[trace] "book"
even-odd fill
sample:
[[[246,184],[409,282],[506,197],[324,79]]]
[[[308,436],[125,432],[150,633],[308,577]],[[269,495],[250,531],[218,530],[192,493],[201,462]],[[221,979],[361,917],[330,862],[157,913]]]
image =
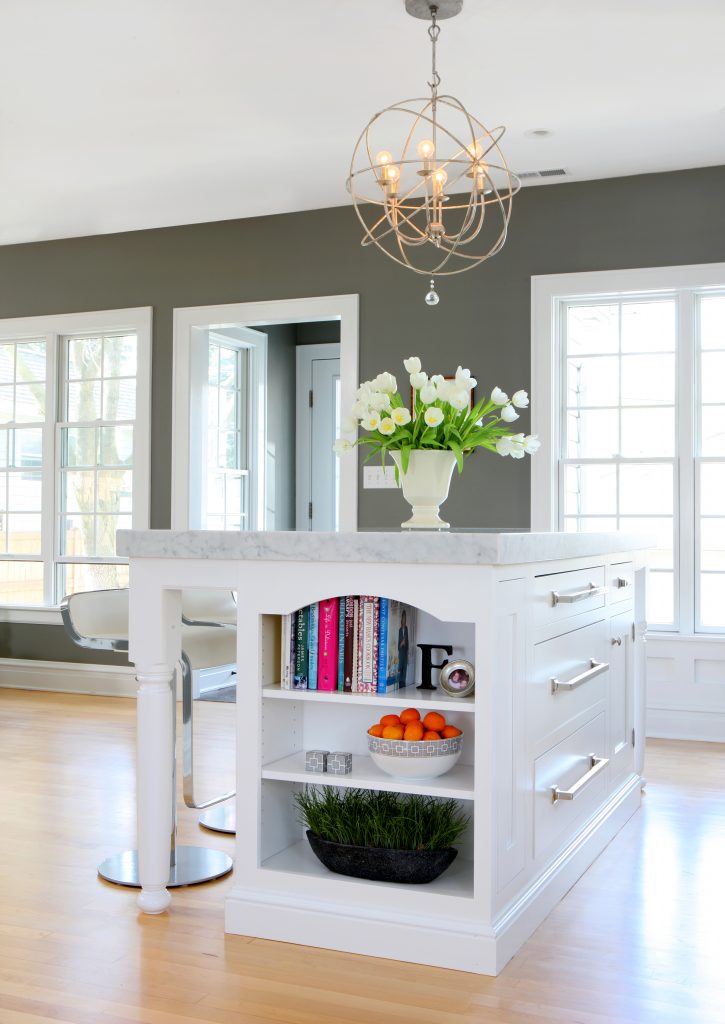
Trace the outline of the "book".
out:
[[[292,666],[290,658],[290,648],[292,640],[292,617],[289,613],[281,616],[280,671],[280,685],[282,689],[290,689],[292,685]]]
[[[388,602],[387,634],[386,691],[407,685],[412,679],[415,663],[416,608],[390,598]]]
[[[338,664],[337,691],[344,691],[344,639],[345,635],[346,597],[340,597],[338,600]]]
[[[377,646],[375,622],[376,607],[379,603],[379,599],[370,595],[360,597],[359,632],[359,667],[358,692],[367,693],[377,693]]]
[[[339,602],[337,598],[330,598],[319,603],[318,655],[317,676],[316,684],[318,689],[322,691],[335,691],[337,687],[338,663],[338,626]],[[310,676],[312,673],[312,665],[310,665]]]
[[[360,624],[360,599],[356,595],[353,599],[353,633],[352,656],[352,692],[357,692],[360,672],[360,648],[359,644]]]
[[[309,615],[309,607],[304,607],[295,612],[295,657],[293,683],[292,689],[307,689],[308,683],[309,658],[308,651]]]
[[[379,612],[378,621],[379,625],[378,636],[378,659],[377,682],[377,693],[383,693],[387,692],[387,663],[388,653],[387,646],[389,599],[382,597],[379,600]]]
[[[355,613],[355,598],[352,596],[347,596],[345,603],[344,642],[344,682],[343,686],[344,692],[352,692],[354,657],[354,637],[356,616]]]
[[[308,606],[308,689],[315,690],[318,688],[318,663],[319,641],[319,603],[316,602]]]

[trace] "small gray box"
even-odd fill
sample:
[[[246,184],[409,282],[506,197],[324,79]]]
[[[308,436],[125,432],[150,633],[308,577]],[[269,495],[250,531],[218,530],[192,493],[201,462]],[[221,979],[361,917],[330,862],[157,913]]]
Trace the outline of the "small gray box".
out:
[[[321,774],[328,770],[328,757],[330,752],[325,750],[309,750],[305,752],[305,770],[308,772]]]
[[[327,758],[327,770],[329,774],[343,775],[350,774],[352,770],[352,755],[350,752],[336,751],[329,754]]]

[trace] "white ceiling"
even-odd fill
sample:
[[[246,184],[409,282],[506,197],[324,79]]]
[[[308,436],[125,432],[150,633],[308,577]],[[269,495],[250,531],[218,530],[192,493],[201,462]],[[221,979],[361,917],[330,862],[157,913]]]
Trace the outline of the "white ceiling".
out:
[[[398,0],[0,0],[0,244],[242,217],[341,205],[350,201],[344,186],[353,145],[370,116],[396,100],[428,94],[429,48],[425,22],[410,18]],[[507,125],[501,149],[516,172],[564,166],[573,181],[725,163],[725,0],[544,0],[466,0],[461,16],[442,23],[438,57],[443,91],[457,96],[486,126]],[[526,131],[550,129],[550,138],[531,138]]]

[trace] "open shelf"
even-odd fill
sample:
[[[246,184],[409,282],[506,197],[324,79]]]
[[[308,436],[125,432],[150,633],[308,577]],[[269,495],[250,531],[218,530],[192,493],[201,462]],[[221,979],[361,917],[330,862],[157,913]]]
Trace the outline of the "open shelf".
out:
[[[262,778],[281,781],[388,791],[415,794],[428,794],[439,797],[466,800],[474,800],[474,770],[472,765],[458,763],[445,774],[437,778],[416,780],[393,777],[380,770],[369,757],[353,754],[353,771],[348,775],[320,774],[305,771],[305,751],[299,751],[265,765],[262,769]]]
[[[303,839],[262,862],[261,869],[348,884],[352,883],[365,886],[384,887],[392,887],[399,891],[408,891],[420,901],[422,894],[426,897],[464,898],[473,899],[473,863],[459,855],[449,868],[437,879],[423,885],[403,885],[399,883],[373,881],[345,876],[329,871],[317,858],[312,851],[307,840]]]
[[[347,693],[339,691],[324,691],[304,689],[283,689],[277,684],[263,686],[263,697],[267,699],[298,700],[316,702],[331,702],[335,703],[350,702],[359,705],[386,705],[392,708],[398,707],[402,708],[422,706],[429,710],[434,710],[475,712],[475,697],[460,698],[450,697],[437,690],[418,690],[414,685],[401,690],[395,690],[389,693]]]

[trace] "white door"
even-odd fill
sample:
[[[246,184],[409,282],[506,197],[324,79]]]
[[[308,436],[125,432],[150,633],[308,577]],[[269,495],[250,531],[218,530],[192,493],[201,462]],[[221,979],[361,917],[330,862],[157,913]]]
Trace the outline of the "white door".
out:
[[[340,432],[340,344],[321,344],[297,347],[297,385],[296,528],[300,530],[333,531],[339,529],[339,460],[333,450],[334,441]]]

